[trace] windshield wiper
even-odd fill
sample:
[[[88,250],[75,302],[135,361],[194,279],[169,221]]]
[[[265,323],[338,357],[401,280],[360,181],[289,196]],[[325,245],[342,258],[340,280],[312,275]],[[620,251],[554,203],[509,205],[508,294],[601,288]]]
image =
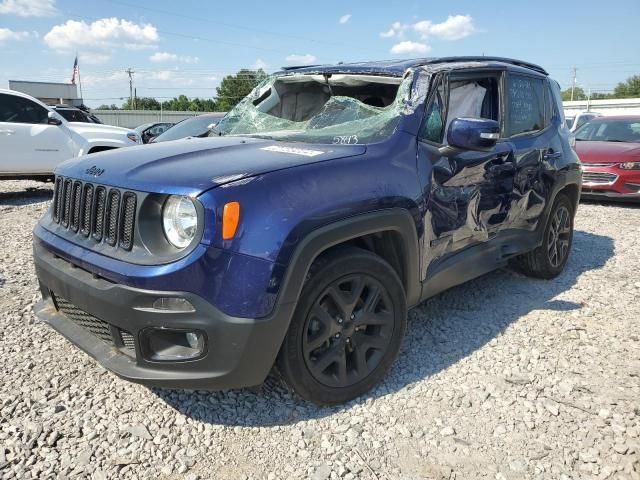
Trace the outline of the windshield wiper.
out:
[[[629,143],[625,140],[615,139],[609,139],[605,141],[610,142],[625,143]]]

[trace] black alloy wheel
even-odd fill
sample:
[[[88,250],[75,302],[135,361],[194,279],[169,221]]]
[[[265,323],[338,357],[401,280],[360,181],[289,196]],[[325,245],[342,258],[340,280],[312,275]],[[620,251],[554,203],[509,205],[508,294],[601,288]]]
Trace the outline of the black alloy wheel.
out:
[[[367,377],[380,363],[392,337],[394,325],[392,303],[384,287],[374,278],[367,274],[359,273],[346,276],[331,283],[317,298],[306,319],[302,347],[306,365],[316,380],[325,385],[333,387],[345,387],[355,384]]]
[[[550,264],[555,268],[560,267],[564,262],[569,252],[569,248],[571,239],[571,215],[566,206],[561,205],[555,211],[550,223],[549,232],[547,240],[547,251]]]
[[[346,402],[365,393],[382,380],[397,356],[406,327],[407,312],[405,291],[397,272],[382,258],[366,250],[354,247],[341,247],[320,256],[311,267],[301,293],[288,331],[284,339],[278,358],[277,367],[286,383],[301,397],[321,405],[328,405]]]

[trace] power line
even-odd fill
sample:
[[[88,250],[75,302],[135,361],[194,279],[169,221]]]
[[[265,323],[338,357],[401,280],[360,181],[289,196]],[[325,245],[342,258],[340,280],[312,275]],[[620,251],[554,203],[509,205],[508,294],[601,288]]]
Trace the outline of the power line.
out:
[[[353,45],[348,45],[343,43],[335,42],[302,36],[261,29],[244,25],[225,22],[208,18],[198,17],[151,7],[143,6],[119,0],[108,0],[112,3],[128,7],[162,14],[173,17],[178,17],[194,21],[203,22],[209,24],[215,24],[231,28],[279,37],[305,41],[333,46],[348,47],[353,47]],[[372,49],[369,47],[359,47],[368,50]]]

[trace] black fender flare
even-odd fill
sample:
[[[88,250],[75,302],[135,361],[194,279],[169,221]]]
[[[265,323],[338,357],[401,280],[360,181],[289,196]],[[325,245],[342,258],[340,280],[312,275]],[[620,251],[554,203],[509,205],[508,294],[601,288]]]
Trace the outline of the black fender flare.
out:
[[[389,231],[397,232],[402,240],[402,249],[401,256],[403,264],[403,281],[407,297],[407,305],[412,306],[419,302],[421,287],[419,278],[420,264],[420,253],[415,221],[407,209],[401,208],[391,208],[357,215],[333,222],[312,231],[306,235],[295,250],[288,262],[289,266],[282,281],[278,304],[297,303],[306,277],[313,262],[321,253],[334,246],[365,235]]]

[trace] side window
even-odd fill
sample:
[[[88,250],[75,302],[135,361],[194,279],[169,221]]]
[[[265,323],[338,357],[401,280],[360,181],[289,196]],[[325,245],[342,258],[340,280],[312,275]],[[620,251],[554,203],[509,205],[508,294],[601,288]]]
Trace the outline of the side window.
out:
[[[48,110],[43,107],[25,98],[11,95],[0,94],[0,121],[5,122],[38,124],[47,123]]]
[[[507,75],[506,99],[507,103],[507,122],[506,129],[508,137],[519,134],[538,131],[544,128],[545,116],[543,80],[536,78],[514,74]]]
[[[418,138],[427,141],[440,144],[442,142],[444,123],[443,113],[444,109],[443,98],[443,92],[442,85],[439,85],[433,98],[428,108],[419,131]]]
[[[556,112],[555,112],[553,92],[552,92],[550,87],[547,83],[545,90],[545,117],[546,121],[545,125],[551,124],[552,119],[556,116]]]

